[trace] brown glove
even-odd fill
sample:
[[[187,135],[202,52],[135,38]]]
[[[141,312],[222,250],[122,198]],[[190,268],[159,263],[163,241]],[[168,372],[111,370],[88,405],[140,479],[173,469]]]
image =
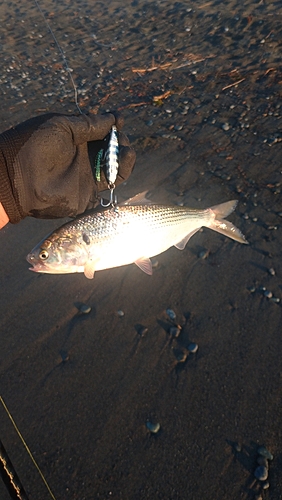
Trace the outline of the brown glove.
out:
[[[33,118],[14,127],[0,135],[0,200],[9,218],[10,222],[15,223],[27,216],[42,218],[74,217],[97,205],[97,193],[106,189],[108,184],[103,171],[99,182],[95,181],[94,171],[95,157],[101,148],[105,149],[106,144],[105,140],[113,124],[120,130],[122,126],[122,120],[109,113],[92,117],[84,115],[72,116],[50,113]],[[128,178],[133,169],[135,161],[135,152],[130,148],[128,138],[123,134],[119,132],[119,142],[120,146],[118,175],[116,185]]]

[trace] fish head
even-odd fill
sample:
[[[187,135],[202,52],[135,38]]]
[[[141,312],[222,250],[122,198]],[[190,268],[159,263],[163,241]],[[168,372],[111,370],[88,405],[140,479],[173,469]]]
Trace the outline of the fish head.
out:
[[[81,272],[88,259],[88,253],[82,240],[76,236],[70,235],[60,235],[55,232],[42,241],[37,245],[33,249],[27,256],[26,259],[32,266],[30,270],[35,272],[57,274],[61,274],[77,272]]]

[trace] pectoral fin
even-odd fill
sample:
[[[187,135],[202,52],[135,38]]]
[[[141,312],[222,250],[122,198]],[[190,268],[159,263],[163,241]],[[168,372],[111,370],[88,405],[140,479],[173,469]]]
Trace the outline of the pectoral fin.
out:
[[[89,279],[93,279],[94,277],[95,272],[96,262],[91,260],[88,260],[84,267],[84,275]]]
[[[198,228],[192,231],[187,235],[180,241],[174,245],[177,249],[182,250],[184,249],[188,241],[200,228]]]
[[[137,260],[136,259],[135,263],[142,271],[149,275],[152,275],[152,264],[149,258],[141,258]]]

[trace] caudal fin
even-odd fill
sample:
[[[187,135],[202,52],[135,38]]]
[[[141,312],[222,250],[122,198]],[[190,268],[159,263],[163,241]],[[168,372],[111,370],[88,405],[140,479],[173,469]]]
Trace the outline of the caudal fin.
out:
[[[209,227],[214,230],[236,241],[241,243],[248,244],[248,242],[243,234],[237,227],[233,225],[230,221],[224,220],[228,215],[234,211],[238,202],[237,200],[233,200],[228,202],[224,203],[211,207],[211,209],[215,216],[215,218]]]

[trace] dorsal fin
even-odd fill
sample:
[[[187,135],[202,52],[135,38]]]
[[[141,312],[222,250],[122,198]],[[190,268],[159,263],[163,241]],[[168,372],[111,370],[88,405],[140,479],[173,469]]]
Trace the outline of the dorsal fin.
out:
[[[131,205],[137,205],[148,204],[152,203],[151,201],[146,198],[146,196],[148,192],[148,190],[143,192],[142,192],[128,199],[121,203],[118,204],[121,205],[126,205],[124,206]]]

